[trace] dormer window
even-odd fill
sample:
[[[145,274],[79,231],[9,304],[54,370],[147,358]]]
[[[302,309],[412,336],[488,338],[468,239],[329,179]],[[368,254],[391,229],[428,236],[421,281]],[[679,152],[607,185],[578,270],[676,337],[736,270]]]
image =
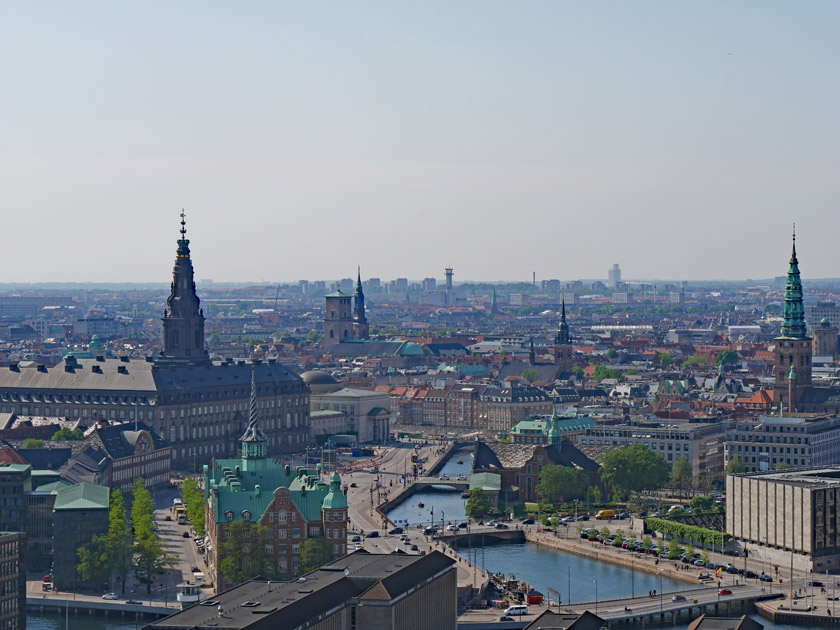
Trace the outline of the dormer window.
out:
[[[243,521],[250,521],[251,519],[251,512],[247,510],[243,510],[242,515]]]
[[[225,517],[227,522],[232,522],[233,520],[234,515],[232,511],[226,511],[225,513]]]

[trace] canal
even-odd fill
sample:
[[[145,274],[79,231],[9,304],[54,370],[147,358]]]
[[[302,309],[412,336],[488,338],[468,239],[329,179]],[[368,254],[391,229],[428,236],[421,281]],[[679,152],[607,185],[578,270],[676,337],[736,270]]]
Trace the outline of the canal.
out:
[[[27,630],[80,630],[136,630],[155,620],[151,617],[125,618],[110,616],[111,617],[83,614],[75,615],[71,613],[67,617],[58,613],[35,612],[27,614]]]

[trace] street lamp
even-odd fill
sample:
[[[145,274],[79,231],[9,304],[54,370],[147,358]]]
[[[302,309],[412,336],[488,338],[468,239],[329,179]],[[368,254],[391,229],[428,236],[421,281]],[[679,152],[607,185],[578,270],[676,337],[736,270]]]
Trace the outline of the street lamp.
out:
[[[571,604],[571,597],[570,593],[571,593],[570,587],[571,583],[571,566],[569,566],[568,569],[568,597],[567,601],[570,606]]]
[[[596,579],[594,580],[595,588],[595,613],[597,616],[598,610],[598,580]]]

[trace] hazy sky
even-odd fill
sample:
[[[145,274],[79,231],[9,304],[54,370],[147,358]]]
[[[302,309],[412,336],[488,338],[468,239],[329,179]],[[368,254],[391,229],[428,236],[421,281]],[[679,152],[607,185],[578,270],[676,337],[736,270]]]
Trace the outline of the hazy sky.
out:
[[[620,263],[625,277],[686,279],[768,277],[785,274],[792,220],[796,220],[803,277],[840,277],[838,249],[840,180],[840,2],[827,2],[451,2],[60,2],[0,3],[0,201],[4,266],[0,281],[167,281],[173,262],[179,210],[185,207],[198,279],[273,281],[347,277],[361,264],[363,277],[442,277],[445,264],[454,266],[456,280],[564,279],[604,277],[612,262]]]

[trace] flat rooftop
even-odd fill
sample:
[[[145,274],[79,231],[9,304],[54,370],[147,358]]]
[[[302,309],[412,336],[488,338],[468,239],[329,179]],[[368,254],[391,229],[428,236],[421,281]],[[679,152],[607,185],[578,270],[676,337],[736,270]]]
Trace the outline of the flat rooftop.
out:
[[[350,600],[357,598],[383,600],[391,600],[447,569],[453,569],[456,562],[438,551],[424,556],[403,554],[373,554],[363,551],[357,551],[290,582],[271,581],[258,578],[232,588],[202,603],[147,625],[143,629],[191,630],[201,628],[217,628],[240,629],[272,617],[275,624],[282,618],[282,627],[296,627],[306,622],[324,618],[338,611]],[[223,606],[223,617],[219,615],[219,605]]]
[[[824,488],[840,487],[840,465],[838,466],[830,466],[799,468],[780,471],[771,471],[740,474],[736,477],[760,478],[764,480],[794,485]]]

